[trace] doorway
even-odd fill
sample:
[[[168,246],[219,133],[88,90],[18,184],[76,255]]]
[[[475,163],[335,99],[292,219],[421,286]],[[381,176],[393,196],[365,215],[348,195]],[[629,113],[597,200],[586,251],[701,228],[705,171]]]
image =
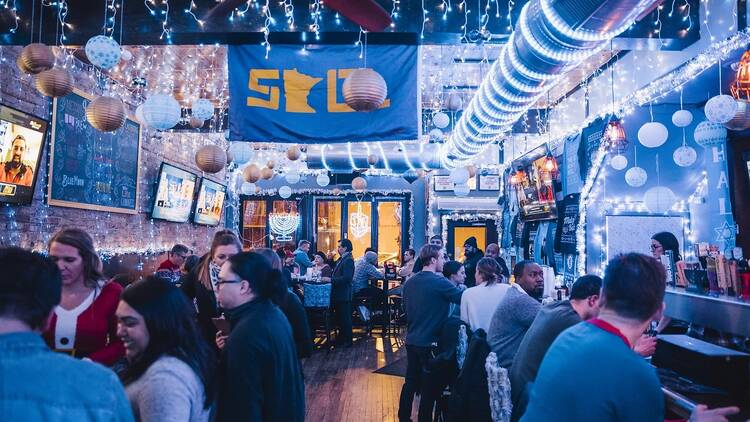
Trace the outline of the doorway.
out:
[[[487,244],[498,242],[498,234],[495,220],[487,219],[488,220],[466,221],[459,221],[447,220],[447,238],[446,249],[450,258],[457,261],[462,262],[464,258],[464,251],[463,246],[465,241],[470,237],[476,237],[478,247],[483,253],[486,249]]]

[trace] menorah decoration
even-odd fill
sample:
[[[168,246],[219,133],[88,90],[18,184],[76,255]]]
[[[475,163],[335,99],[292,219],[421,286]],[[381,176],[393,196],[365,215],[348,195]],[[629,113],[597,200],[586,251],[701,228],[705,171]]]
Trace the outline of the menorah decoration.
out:
[[[296,231],[300,223],[300,217],[298,213],[271,213],[269,216],[269,224],[271,232],[276,236],[276,240],[280,242],[291,241],[293,237],[289,236]]]

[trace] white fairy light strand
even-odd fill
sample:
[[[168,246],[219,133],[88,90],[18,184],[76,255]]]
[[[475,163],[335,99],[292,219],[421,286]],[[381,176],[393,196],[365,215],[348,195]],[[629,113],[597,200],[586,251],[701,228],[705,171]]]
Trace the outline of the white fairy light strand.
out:
[[[204,25],[204,21],[200,19],[196,16],[194,11],[197,6],[196,5],[194,1],[195,0],[190,0],[189,6],[186,10],[185,8],[185,13],[191,16],[201,27]]]

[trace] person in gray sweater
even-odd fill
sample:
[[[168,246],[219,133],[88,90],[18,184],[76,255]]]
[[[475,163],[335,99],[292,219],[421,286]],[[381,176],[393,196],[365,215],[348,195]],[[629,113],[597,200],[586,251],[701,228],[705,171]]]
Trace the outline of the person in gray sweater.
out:
[[[513,271],[515,282],[504,296],[493,314],[487,337],[491,350],[496,353],[499,365],[504,368],[510,369],[516,352],[524,336],[534,320],[541,307],[540,300],[543,292],[544,284],[542,268],[532,260],[525,260],[516,264]]]
[[[149,277],[128,287],[123,293],[116,312],[118,323],[117,335],[121,338],[125,346],[128,365],[120,374],[136,420],[143,421],[208,422],[214,396],[214,354],[197,327],[193,308],[181,291],[166,281],[153,277]]]

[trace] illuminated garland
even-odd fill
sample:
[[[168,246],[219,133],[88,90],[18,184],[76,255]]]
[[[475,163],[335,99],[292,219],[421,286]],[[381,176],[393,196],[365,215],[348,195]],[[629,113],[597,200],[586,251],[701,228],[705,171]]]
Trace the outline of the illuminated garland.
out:
[[[451,212],[453,213],[443,215],[441,218],[441,235],[444,245],[447,245],[448,231],[448,221],[467,221],[471,222],[485,220],[495,220],[496,228],[498,235],[498,243],[502,236],[502,212],[497,212],[492,214],[484,213],[465,213]]]

